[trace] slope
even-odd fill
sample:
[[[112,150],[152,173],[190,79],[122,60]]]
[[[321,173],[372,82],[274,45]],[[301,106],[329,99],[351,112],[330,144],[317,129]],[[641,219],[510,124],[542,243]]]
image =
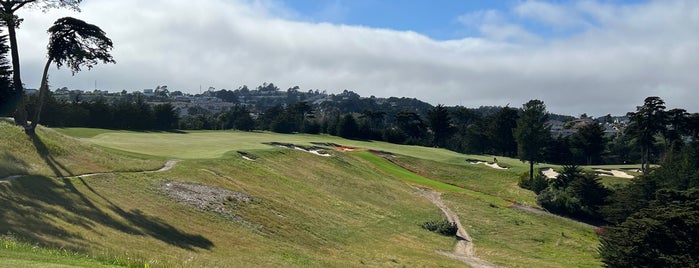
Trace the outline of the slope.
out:
[[[153,159],[182,158],[171,170],[156,173],[120,172],[84,177],[57,178],[50,174],[24,177],[0,185],[0,233],[9,233],[46,246],[67,248],[92,256],[115,256],[127,263],[147,263],[153,266],[213,267],[218,266],[316,266],[341,267],[367,265],[372,266],[462,266],[460,262],[442,256],[436,251],[451,251],[456,240],[424,231],[419,226],[422,222],[443,218],[441,211],[404,181],[427,186],[443,192],[444,203],[457,213],[474,240],[476,256],[503,266],[526,267],[531,265],[546,267],[599,266],[595,250],[597,241],[591,228],[566,220],[514,210],[506,206],[509,195],[467,187],[472,183],[457,183],[460,175],[482,175],[483,185],[492,180],[505,185],[514,170],[495,170],[491,173],[464,173],[456,169],[450,185],[443,185],[429,179],[446,181],[436,176],[422,177],[391,163],[350,153],[332,151],[330,157],[261,144],[274,141],[308,145],[312,142],[333,143],[390,151],[402,160],[407,154],[419,159],[460,166],[467,172],[477,167],[464,162],[466,156],[439,149],[347,140],[325,136],[230,132],[150,133],[93,130],[81,139],[62,137],[101,154],[106,147],[110,156],[131,160],[132,155],[150,154]],[[223,194],[199,207],[183,200],[206,200],[194,189],[202,188]],[[79,160],[62,157],[63,165],[79,166]],[[174,198],[172,189],[179,189],[187,198]],[[243,151],[255,161],[243,159],[236,151]],[[28,158],[27,163],[43,162],[40,158]],[[83,167],[84,173],[98,172]],[[156,170],[164,161],[152,161],[156,164]],[[83,131],[68,130],[79,136]]]

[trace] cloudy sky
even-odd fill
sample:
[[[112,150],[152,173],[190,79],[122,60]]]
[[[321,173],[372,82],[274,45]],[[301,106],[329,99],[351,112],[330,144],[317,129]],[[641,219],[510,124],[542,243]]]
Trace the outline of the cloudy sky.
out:
[[[201,88],[235,89],[242,85],[253,87],[271,81],[284,90],[297,85],[303,90],[318,89],[334,93],[347,89],[362,95],[416,97],[432,104],[459,105],[474,107],[485,105],[519,106],[531,99],[542,99],[551,112],[575,115],[583,113],[599,116],[609,113],[621,115],[633,110],[648,96],[661,96],[670,108],[678,107],[699,113],[699,0],[620,1],[595,0],[565,1],[506,0],[502,1],[458,0],[150,0],[83,0],[80,13],[67,10],[38,11],[28,10],[19,13],[25,20],[18,32],[24,82],[29,87],[37,87],[45,58],[46,30],[58,17],[73,16],[100,26],[115,42],[113,54],[118,64],[100,66],[73,76],[66,70],[51,70],[51,86],[90,90],[96,88],[112,91],[135,90],[166,85],[172,90],[195,93]]]

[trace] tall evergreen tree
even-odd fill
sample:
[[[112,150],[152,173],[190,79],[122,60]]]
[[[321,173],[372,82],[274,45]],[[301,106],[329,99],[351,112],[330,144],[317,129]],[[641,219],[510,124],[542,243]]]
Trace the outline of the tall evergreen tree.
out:
[[[637,111],[626,113],[631,122],[627,129],[628,133],[634,137],[637,143],[641,148],[641,171],[647,174],[650,163],[650,151],[655,141],[656,135],[665,132],[667,120],[665,110],[665,102],[659,97],[651,96],[653,97],[647,97],[644,101],[644,105],[637,107]]]
[[[521,116],[517,121],[517,127],[514,132],[518,148],[518,156],[520,160],[529,162],[530,166],[529,173],[531,181],[534,177],[534,164],[543,159],[543,149],[551,135],[550,132],[550,127],[546,124],[548,116],[544,102],[539,100],[531,100],[523,105],[523,111]]]
[[[427,115],[428,119],[429,126],[433,133],[433,146],[444,147],[447,138],[452,132],[452,128],[450,122],[449,113],[446,107],[440,104],[436,106],[429,110]]]
[[[518,112],[516,109],[508,107],[503,107],[490,117],[488,131],[488,135],[491,141],[490,143],[495,154],[499,154],[505,156],[514,156],[517,152],[517,144],[513,135],[513,131],[517,126]]]
[[[585,159],[587,165],[591,165],[594,158],[599,158],[605,147],[604,130],[600,124],[595,122],[585,125],[579,128],[577,133],[571,136],[571,144]]]

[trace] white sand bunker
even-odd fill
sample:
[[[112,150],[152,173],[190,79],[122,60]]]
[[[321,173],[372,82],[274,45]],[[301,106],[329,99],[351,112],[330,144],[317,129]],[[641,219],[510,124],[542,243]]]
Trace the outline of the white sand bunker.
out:
[[[466,160],[471,164],[482,164],[492,168],[497,169],[504,170],[509,168],[506,167],[499,166],[498,163],[491,163],[483,161],[473,160]]]
[[[547,168],[545,169],[541,169],[542,174],[548,178],[551,179],[555,179],[560,174],[557,172],[552,168]]]
[[[237,151],[238,154],[244,159],[250,161],[256,161],[257,157],[247,152],[241,151]]]
[[[326,149],[318,147],[313,146],[311,147],[305,147],[299,146],[292,144],[273,142],[267,144],[269,144],[269,145],[286,148],[289,149],[293,149],[302,151],[314,154],[319,156],[328,157],[332,156],[333,155],[326,153]]]
[[[631,179],[635,177],[623,171],[617,170],[613,170],[597,169],[593,170],[599,174],[597,175],[603,176],[607,176],[623,178]]]

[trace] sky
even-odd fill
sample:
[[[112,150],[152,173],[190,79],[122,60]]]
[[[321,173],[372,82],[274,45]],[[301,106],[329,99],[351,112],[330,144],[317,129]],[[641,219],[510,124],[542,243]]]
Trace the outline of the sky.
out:
[[[668,108],[684,108],[691,112],[699,112],[699,33],[699,0],[624,1],[594,0],[565,1],[517,0],[489,1],[471,0],[200,0],[83,0],[79,12],[61,9],[47,11],[25,9],[17,14],[25,20],[18,32],[23,81],[27,87],[37,88],[46,58],[47,29],[59,17],[72,16],[100,26],[114,42],[113,55],[117,63],[104,65],[72,75],[69,70],[52,68],[50,72],[51,86],[88,90],[131,91],[167,85],[170,90],[197,93],[210,87],[233,90],[243,85],[253,88],[265,82],[273,83],[283,90],[295,86],[304,90],[327,90],[328,94],[351,90],[363,96],[417,98],[435,105],[500,106],[520,107],[530,99],[544,100],[549,112],[571,115],[622,115],[635,110],[647,96],[659,96],[665,100]]]

